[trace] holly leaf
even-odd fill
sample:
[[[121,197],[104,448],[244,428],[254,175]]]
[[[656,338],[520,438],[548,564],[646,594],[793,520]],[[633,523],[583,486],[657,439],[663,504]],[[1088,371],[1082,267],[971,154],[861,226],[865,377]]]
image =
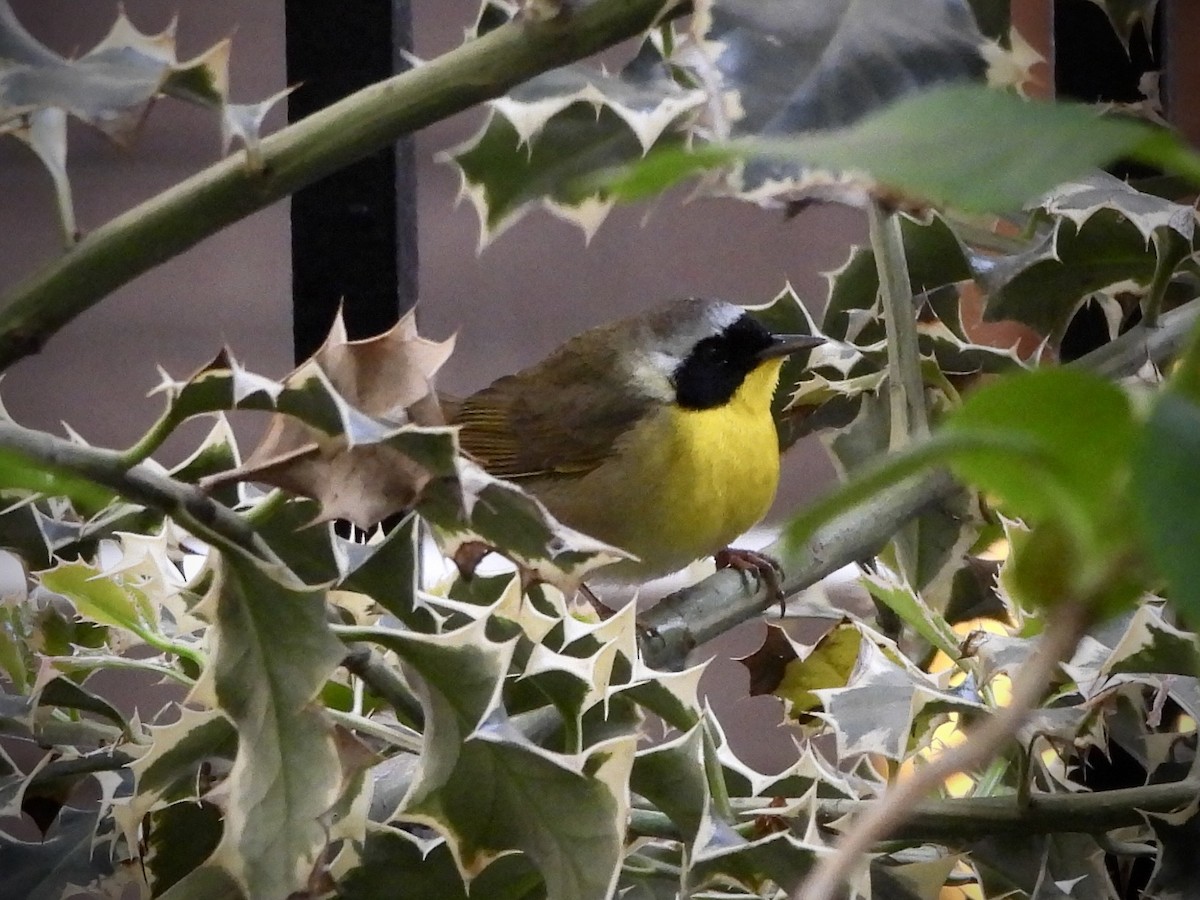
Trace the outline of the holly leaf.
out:
[[[500,857],[515,850],[523,851],[541,871],[549,895],[569,900],[607,897],[619,872],[627,805],[627,786],[637,740],[633,729],[573,754],[556,753],[537,746],[509,721],[501,703],[501,690],[513,657],[515,642],[496,644],[485,638],[486,620],[479,619],[460,629],[437,636],[378,629],[364,630],[360,637],[375,640],[398,653],[419,685],[426,726],[420,766],[398,813],[400,818],[434,827],[446,838],[463,877],[469,881]]]
[[[1145,818],[1153,830],[1159,849],[1151,879],[1146,888],[1146,895],[1161,900],[1184,900],[1192,895],[1194,888],[1193,878],[1196,841],[1200,836],[1200,818],[1196,818],[1197,803],[1193,801],[1184,808],[1175,812],[1163,815],[1147,814]]]
[[[938,900],[952,871],[962,860],[962,855],[935,851],[929,858],[903,862],[887,857],[878,857],[871,862],[870,871],[872,894],[898,900]]]
[[[327,839],[321,818],[338,797],[342,775],[329,724],[310,706],[346,651],[330,631],[325,618],[324,594],[283,580],[287,574],[268,570],[257,561],[229,552],[223,553],[204,607],[212,618],[216,649],[198,695],[210,695],[237,728],[237,754],[225,785],[228,792],[222,840],[207,866],[188,875],[176,888],[210,876],[205,871],[217,866],[233,877],[248,896],[282,900],[305,885]]]
[[[26,842],[7,835],[0,845],[0,895],[27,900],[59,900],[69,889],[88,886],[115,871],[109,845],[96,839],[100,824],[99,807],[87,810],[63,807],[41,841]]]
[[[1175,627],[1164,619],[1162,606],[1143,601],[1136,607],[1124,633],[1112,649],[1111,655],[1100,668],[1099,675],[1130,673],[1148,673],[1193,676],[1200,668],[1195,634]]]
[[[320,501],[322,519],[344,518],[366,528],[394,512],[411,508],[431,478],[453,474],[457,444],[450,429],[407,424],[418,420],[435,421],[441,416],[431,384],[434,375],[452,351],[453,341],[432,342],[418,336],[411,314],[383,335],[364,341],[348,341],[340,314],[322,347],[280,384],[253,377],[222,356],[183,385],[168,384],[170,417],[180,418],[232,405],[280,409],[250,457],[238,468],[203,480],[208,488],[243,480],[263,481]]]
[[[476,208],[481,224],[480,247],[484,246],[533,209],[541,207],[578,226],[590,237],[600,225],[614,202],[587,185],[591,175],[639,158],[656,143],[677,144],[680,136],[666,133],[705,101],[704,91],[681,86],[653,43],[646,40],[638,54],[616,75],[580,63],[539,74],[490,104],[492,112],[482,130],[467,143],[447,155],[462,173],[462,192]]]
[[[807,132],[787,138],[759,137],[683,150],[657,147],[641,161],[607,174],[596,182],[626,201],[652,195],[699,173],[745,159],[804,167],[813,176],[780,183],[790,199],[827,195],[831,189],[844,202],[861,202],[870,194],[882,195],[892,202],[953,207],[969,213],[1009,213],[1058,184],[1125,155],[1195,179],[1200,177],[1200,155],[1166,132],[1133,120],[1099,116],[1088,106],[1063,102],[1027,101],[1000,91],[971,85],[953,85],[921,91],[851,125],[828,131]]]
[[[445,839],[422,840],[403,830],[385,826],[373,826],[368,830],[359,863],[348,871],[338,885],[338,897],[342,900],[467,900],[484,897],[494,900],[525,900],[542,884],[541,877],[525,856],[515,853],[498,859],[469,883],[470,895]]]
[[[1200,535],[1200,526],[1188,510],[1198,494],[1193,469],[1194,454],[1200,451],[1200,407],[1182,391],[1165,391],[1159,396],[1138,440],[1133,462],[1133,494],[1145,549],[1168,582],[1171,601],[1190,625],[1200,624],[1200,587],[1194,579],[1200,574],[1195,555],[1185,552],[1191,539]]]
[[[748,0],[714,0],[701,6],[700,22],[709,22],[701,41],[719,74],[723,108],[729,110],[727,123],[717,122],[718,135],[736,137],[759,136],[779,137],[846,127],[885,107],[905,95],[938,83],[983,79],[987,68],[981,51],[985,42],[968,7],[953,0],[888,0],[865,5],[845,0],[789,0],[765,4]],[[802,167],[782,161],[754,160],[747,162],[738,187],[747,192],[797,187],[808,179]]]
[[[0,135],[10,134],[29,145],[46,167],[54,182],[62,226],[69,244],[75,240],[77,231],[66,167],[68,115],[87,123],[123,146],[131,143],[154,98],[164,94],[208,107],[225,109],[228,84],[229,40],[223,40],[190,61],[177,61],[173,26],[156,36],[140,32],[121,10],[105,38],[77,59],[66,59],[37,40],[20,23],[7,0],[0,0]]]
[[[903,580],[885,570],[877,573],[866,573],[861,577],[861,581],[874,599],[893,611],[901,620],[930,644],[940,650],[952,659],[958,658],[960,641],[947,621],[933,609]]]
[[[465,457],[455,459],[456,481],[444,479],[431,483],[419,507],[420,514],[439,528],[444,553],[452,558],[463,545],[476,544],[497,549],[534,578],[559,586],[569,593],[592,571],[628,556],[625,552],[596,540],[555,520],[538,500],[514,484],[492,476]]]
[[[710,819],[714,829],[707,835],[708,839],[693,855],[688,881],[698,886],[724,883],[732,880],[749,888],[760,886],[764,875],[788,891],[794,890],[813,867],[824,847],[801,840],[783,830],[754,840],[746,840],[718,820]]]
[[[803,657],[799,653],[784,667],[782,680],[770,691],[785,701],[789,714],[793,717],[813,712],[822,706],[818,690],[843,687],[848,684],[858,661],[862,645],[862,632],[852,625],[844,623],[826,634]],[[752,673],[752,680],[759,680],[757,673]]]
[[[1114,30],[1128,51],[1130,41],[1134,28],[1140,25],[1148,36],[1153,23],[1158,0],[1090,0],[1105,12]]]
[[[1061,834],[1046,836],[996,836],[972,844],[969,849],[986,897],[1004,896],[1016,890],[1031,896],[1077,900],[1111,900],[1115,893],[1104,864],[1104,852],[1091,835],[1077,834]]]
[[[687,843],[694,841],[709,810],[710,797],[705,772],[703,724],[698,722],[693,728],[674,738],[639,753],[635,759],[630,780],[630,789],[653,803],[672,820]]]
[[[238,737],[236,726],[224,715],[216,709],[198,710],[184,706],[179,708],[179,718],[168,726],[150,726],[152,740],[147,751],[130,765],[135,777],[136,791],[126,804],[130,822],[136,822],[152,810],[180,801],[199,799],[200,773],[203,768],[218,773],[227,772],[236,756]]]
[[[937,680],[912,666],[896,662],[874,640],[863,639],[857,662],[845,686],[813,690],[824,710],[813,713],[832,725],[836,735],[839,758],[865,753],[879,753],[890,759],[900,760],[906,756],[911,741],[921,742],[935,723],[931,712],[938,714],[953,711],[978,711],[980,705],[946,689]]]
[[[1001,257],[975,257],[976,279],[986,293],[985,318],[989,320],[1013,319],[1028,325],[1043,335],[1061,334],[1071,316],[1090,295],[1117,287],[1146,288],[1156,277],[1169,279],[1175,269],[1189,266],[1186,260],[1194,245],[1196,213],[1192,208],[1141,192],[1104,172],[1096,172],[1057,187],[1034,205],[1051,223],[1024,251]]]

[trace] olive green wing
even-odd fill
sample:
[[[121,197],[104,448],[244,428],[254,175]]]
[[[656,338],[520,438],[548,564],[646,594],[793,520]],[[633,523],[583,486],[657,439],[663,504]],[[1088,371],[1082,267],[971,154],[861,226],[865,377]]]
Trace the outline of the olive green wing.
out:
[[[590,471],[610,457],[617,441],[649,411],[651,403],[637,392],[612,353],[584,354],[560,351],[539,365],[518,374],[502,378],[461,402],[451,422],[460,426],[461,448],[494,475],[511,478],[579,474]]]

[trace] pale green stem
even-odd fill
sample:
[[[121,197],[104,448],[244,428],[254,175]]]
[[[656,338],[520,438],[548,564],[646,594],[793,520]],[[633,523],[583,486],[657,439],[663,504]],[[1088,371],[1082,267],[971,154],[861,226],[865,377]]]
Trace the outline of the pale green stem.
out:
[[[916,324],[916,309],[910,282],[899,214],[886,212],[876,203],[868,207],[870,239],[875,258],[888,347],[888,391],[891,415],[890,450],[900,449],[910,442],[927,434],[929,429],[925,402]]]
[[[899,214],[883,210],[877,202],[868,206],[869,234],[878,273],[879,293],[887,339],[887,389],[890,417],[889,450],[896,451],[927,435],[929,430],[916,326],[916,309],[909,276]],[[918,567],[919,534],[915,520],[905,524],[893,537],[892,543],[899,569],[913,579]]]
[[[1164,299],[1177,265],[1186,251],[1184,243],[1179,241],[1180,252],[1174,252],[1170,232],[1158,228],[1151,236],[1156,255],[1156,263],[1154,273],[1143,308],[1142,322],[1148,329],[1157,327]]]

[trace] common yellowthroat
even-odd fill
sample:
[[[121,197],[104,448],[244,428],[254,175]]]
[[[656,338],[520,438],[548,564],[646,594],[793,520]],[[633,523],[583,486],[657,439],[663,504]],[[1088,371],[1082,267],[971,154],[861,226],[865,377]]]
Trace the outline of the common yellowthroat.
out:
[[[528,369],[502,378],[463,401],[452,415],[464,450],[491,473],[517,482],[536,497],[564,524],[634,554],[637,560],[615,563],[602,573],[620,580],[645,580],[673,572],[704,556],[716,554],[765,515],[776,493],[780,463],[777,432],[769,409],[783,360],[790,353],[818,345],[821,338],[773,335],[741,307],[719,300],[686,298],[657,309],[583,332]]]

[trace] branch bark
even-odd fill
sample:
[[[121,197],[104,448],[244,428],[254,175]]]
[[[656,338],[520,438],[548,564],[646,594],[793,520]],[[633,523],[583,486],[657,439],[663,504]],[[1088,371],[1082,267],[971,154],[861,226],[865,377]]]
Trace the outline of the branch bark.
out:
[[[907,821],[893,830],[889,840],[910,843],[939,843],[954,849],[991,836],[1022,836],[1068,833],[1102,834],[1119,828],[1145,825],[1145,814],[1167,814],[1184,807],[1200,795],[1200,780],[1188,778],[1179,781],[1089,793],[1059,793],[1033,794],[1025,805],[1018,803],[1016,795],[934,799],[921,802],[913,808]],[[636,834],[674,840],[685,839],[666,815],[653,809],[634,807],[630,829]],[[818,801],[816,819],[825,824],[864,813],[876,800],[827,799]],[[734,803],[736,811],[762,811],[762,797]]]
[[[313,115],[262,140],[254,166],[239,152],[130,210],[90,233],[64,254],[19,283],[4,297],[0,314],[0,370],[37,351],[52,334],[120,286],[225,227],[424,126],[499,95],[543,71],[575,61],[643,32],[673,5],[669,0],[594,0],[588,3],[562,3],[552,17],[517,17],[513,21],[409,71],[359,91]]]
[[[131,467],[122,455],[115,451],[78,444],[46,433],[25,428],[10,421],[0,421],[0,449],[9,450],[52,469],[70,473],[107,488],[127,499],[170,516],[198,538],[219,546],[233,546],[266,560],[274,560],[274,555],[262,539],[242,518],[195,487],[160,473],[145,463]]]

